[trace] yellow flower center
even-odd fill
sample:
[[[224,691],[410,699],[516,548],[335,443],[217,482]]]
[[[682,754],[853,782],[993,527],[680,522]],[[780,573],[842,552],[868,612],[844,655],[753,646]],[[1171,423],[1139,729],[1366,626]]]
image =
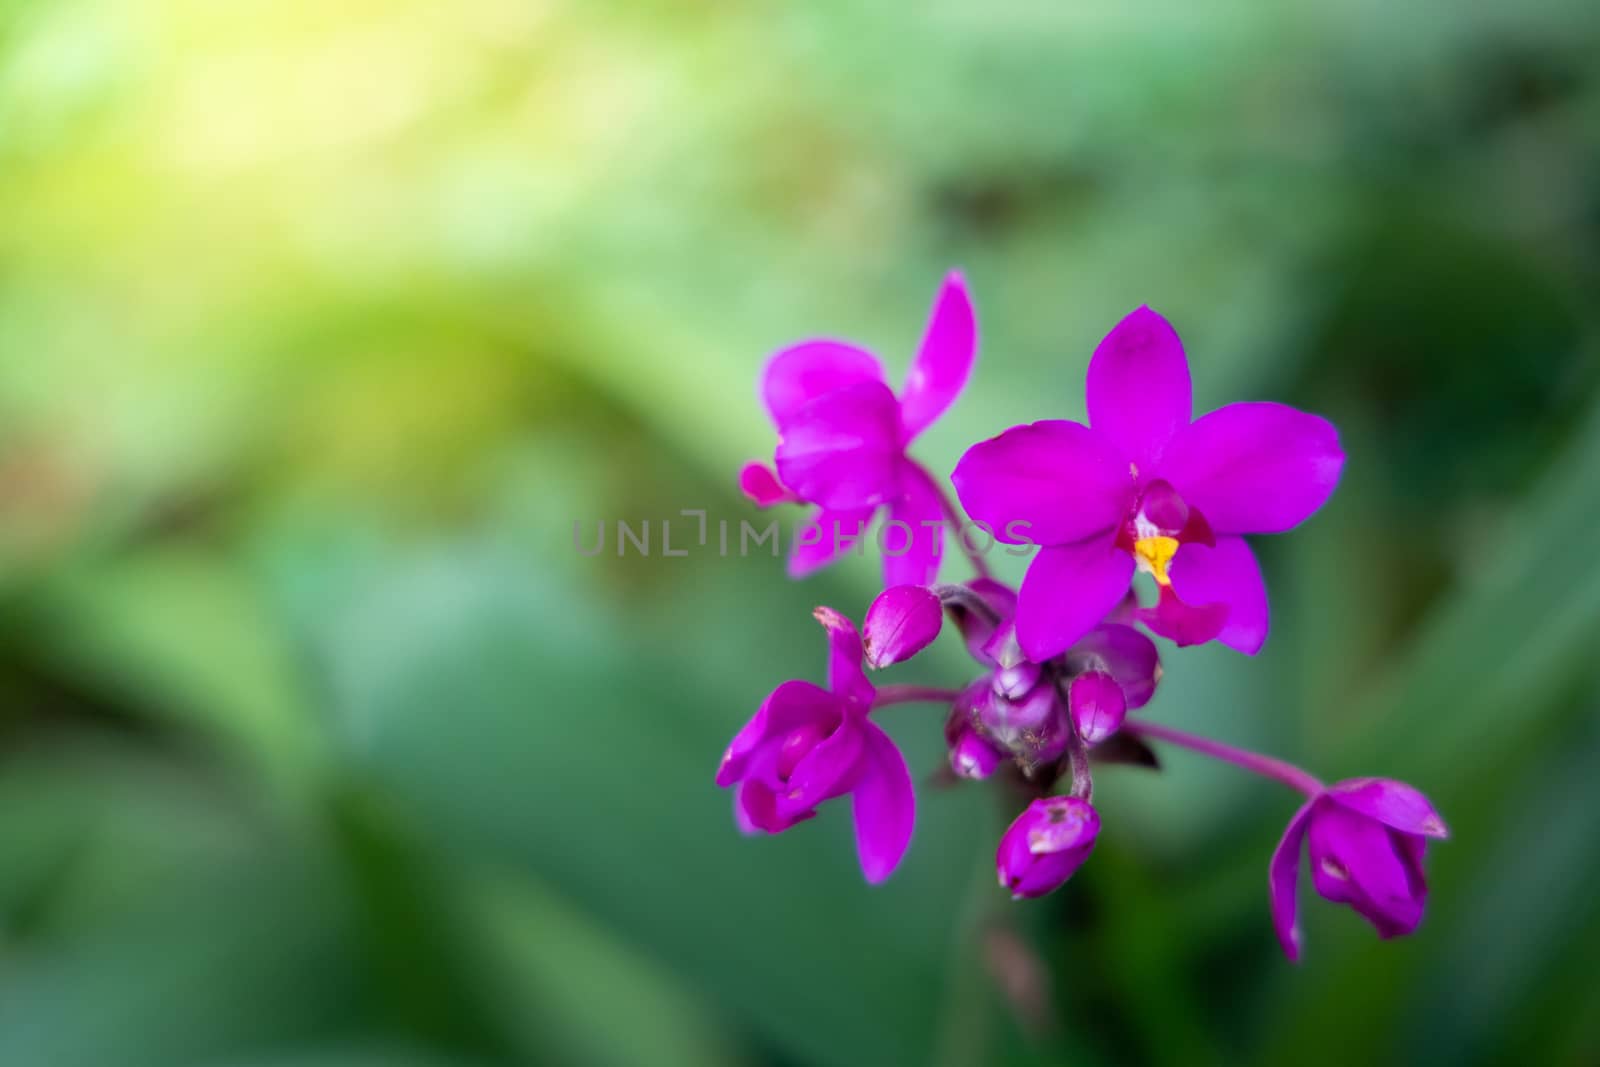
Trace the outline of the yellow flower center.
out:
[[[1137,539],[1132,547],[1140,570],[1152,575],[1160,586],[1168,586],[1172,583],[1167,570],[1179,546],[1179,542],[1176,538],[1164,536],[1151,536]]]

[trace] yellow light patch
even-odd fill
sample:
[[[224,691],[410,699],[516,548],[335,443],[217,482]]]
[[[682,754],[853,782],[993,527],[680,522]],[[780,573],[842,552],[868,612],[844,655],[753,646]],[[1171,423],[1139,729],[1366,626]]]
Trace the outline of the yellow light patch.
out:
[[[1159,585],[1166,586],[1171,584],[1168,568],[1172,559],[1179,547],[1179,542],[1175,538],[1163,536],[1153,536],[1135,540],[1133,548],[1141,570],[1153,575]]]

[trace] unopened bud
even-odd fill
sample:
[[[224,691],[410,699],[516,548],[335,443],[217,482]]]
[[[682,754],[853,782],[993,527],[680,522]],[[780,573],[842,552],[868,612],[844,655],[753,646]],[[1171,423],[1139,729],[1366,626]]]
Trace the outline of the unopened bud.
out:
[[[863,626],[863,646],[866,663],[875,670],[909,659],[929,645],[939,634],[943,617],[941,602],[937,596],[925,587],[916,585],[901,585],[886,590],[877,597],[867,611]]]

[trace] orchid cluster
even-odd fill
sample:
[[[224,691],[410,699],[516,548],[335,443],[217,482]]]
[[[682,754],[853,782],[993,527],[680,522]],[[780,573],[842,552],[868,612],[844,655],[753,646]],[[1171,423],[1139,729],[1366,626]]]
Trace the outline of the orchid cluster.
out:
[[[1054,419],[1013,427],[966,450],[950,478],[961,508],[907,449],[955,400],[968,380],[979,341],[974,310],[961,274],[945,278],[903,388],[895,394],[874,354],[841,340],[810,340],[781,350],[766,365],[760,391],[779,436],[772,467],[753,462],[740,473],[741,488],[756,505],[807,504],[822,535],[795,541],[788,572],[801,577],[833,562],[876,515],[913,533],[895,554],[884,550],[884,590],[868,607],[861,626],[829,607],[815,610],[828,640],[828,687],[791,679],[774,689],[732,741],[716,776],[718,786],[735,787],[735,820],[745,833],[781,833],[812,817],[826,800],[850,796],[861,870],[870,884],[890,877],[911,844],[915,811],[912,776],[900,751],[871,715],[889,705],[921,701],[943,707],[951,779],[1007,778],[1027,804],[998,841],[997,880],[1017,898],[1040,897],[1060,887],[1089,858],[1102,824],[1093,802],[1093,766],[1111,761],[1158,765],[1150,741],[1178,746],[1280,782],[1305,796],[1268,865],[1271,916],[1284,952],[1297,961],[1296,895],[1302,853],[1309,849],[1313,888],[1326,900],[1349,905],[1387,939],[1416,929],[1428,894],[1422,862],[1427,841],[1448,835],[1442,819],[1422,793],[1397,780],[1359,779],[1326,785],[1297,766],[1129,715],[1151,701],[1163,674],[1154,635],[1181,647],[1216,641],[1246,655],[1256,655],[1268,635],[1268,598],[1248,536],[1286,532],[1311,517],[1330,497],[1345,464],[1336,429],[1325,419],[1276,403],[1235,403],[1193,419],[1189,365],[1178,335],[1164,318],[1143,306],[1119,322],[1092,353],[1085,388],[1088,423]],[[977,678],[961,689],[873,684],[866,671],[909,660],[931,644],[949,620],[977,665]],[[1006,545],[1037,549],[1018,589],[997,580],[965,533],[969,526]],[[939,582],[946,530],[953,528],[976,576],[961,585]],[[1153,580],[1155,600],[1146,605],[1131,583],[1138,572]]]

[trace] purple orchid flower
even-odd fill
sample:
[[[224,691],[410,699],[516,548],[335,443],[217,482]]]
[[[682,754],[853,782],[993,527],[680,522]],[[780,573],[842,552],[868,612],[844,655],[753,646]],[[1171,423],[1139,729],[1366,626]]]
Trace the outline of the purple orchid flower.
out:
[[[1387,779],[1367,778],[1339,782],[1311,798],[1291,820],[1269,864],[1273,922],[1282,948],[1291,961],[1299,961],[1301,948],[1297,917],[1296,893],[1302,845],[1308,838],[1313,884],[1318,894],[1331,902],[1348,904],[1375,927],[1380,938],[1386,939],[1411,933],[1421,921],[1428,891],[1422,864],[1428,838],[1445,839],[1449,833],[1441,817],[1423,794],[1407,784]]]
[[[761,393],[779,435],[774,470],[754,462],[741,471],[740,488],[760,507],[795,501],[815,504],[810,528],[818,535],[797,537],[787,566],[792,577],[803,577],[836,560],[881,509],[887,509],[890,522],[901,523],[898,539],[885,534],[884,585],[925,585],[936,579],[942,550],[941,528],[922,524],[943,522],[950,510],[939,483],[905,452],[910,443],[953,403],[967,381],[976,352],[977,334],[974,312],[962,275],[951,272],[936,297],[926,330],[899,398],[890,390],[878,359],[863,348],[836,340],[809,340],[780,351],[767,363]]]
[[[1092,851],[1100,828],[1100,817],[1088,801],[1072,796],[1052,796],[1033,801],[1002,835],[997,851],[997,872],[1000,885],[1012,892],[1014,899],[1040,897],[1053,891],[1066,882],[1087,859]]]
[[[879,884],[895,870],[908,847],[914,825],[915,803],[911,778],[902,755],[887,734],[867,719],[877,695],[862,669],[862,645],[852,621],[825,606],[814,613],[829,635],[829,689],[799,680],[786,681],[773,690],[727,748],[715,780],[721,788],[738,783],[734,817],[744,832],[780,833],[815,815],[818,804],[841,795],[852,794],[858,857],[866,881]]]
[[[1184,645],[1215,639],[1248,655],[1257,652],[1268,634],[1268,599],[1256,559],[1241,535],[1284,532],[1316,512],[1336,487],[1345,459],[1334,426],[1324,419],[1277,403],[1234,403],[1191,422],[1191,378],[1180,338],[1164,318],[1143,306],[1122,320],[1098,346],[1087,371],[1086,398],[1090,424],[1058,420],[1018,426],[967,450],[951,478],[969,515],[1009,543],[1042,545],[1021,586],[1016,625],[1019,642],[1030,659],[1041,662],[1068,648],[1107,615],[1127,593],[1136,569],[1152,574],[1159,588],[1159,603],[1139,616],[1151,630]],[[1030,524],[1026,538],[1012,535],[1013,522]]]

